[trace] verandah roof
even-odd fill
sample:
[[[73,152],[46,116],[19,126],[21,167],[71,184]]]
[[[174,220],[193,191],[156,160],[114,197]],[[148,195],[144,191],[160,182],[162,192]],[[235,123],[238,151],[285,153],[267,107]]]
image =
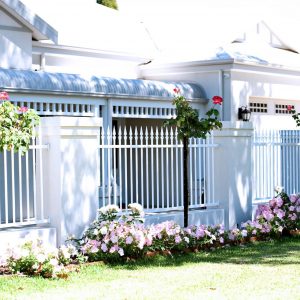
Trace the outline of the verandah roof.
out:
[[[62,95],[69,94],[80,94],[116,97],[141,98],[169,99],[174,97],[174,87],[179,88],[182,95],[191,100],[202,99],[206,98],[203,88],[198,83],[175,82],[135,79],[126,79],[103,77],[92,76],[88,78],[76,74],[52,73],[38,71],[5,69],[0,69],[0,89],[5,90],[13,90],[25,92],[57,93]]]

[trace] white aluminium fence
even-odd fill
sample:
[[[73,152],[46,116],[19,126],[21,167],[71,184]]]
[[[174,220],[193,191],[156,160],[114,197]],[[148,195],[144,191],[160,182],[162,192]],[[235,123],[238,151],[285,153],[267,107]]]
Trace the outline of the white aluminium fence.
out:
[[[47,222],[44,215],[43,184],[43,166],[42,161],[43,151],[48,148],[46,145],[42,145],[41,142],[37,143],[36,139],[33,139],[28,152],[22,156],[20,152],[7,151],[5,149],[3,153],[0,153],[0,229],[3,228],[19,226],[30,225]]]
[[[147,212],[155,212],[177,210],[183,209],[183,144],[178,140],[177,131],[171,128],[128,128],[124,128],[102,131],[99,148],[100,162],[100,179],[99,206],[110,204],[115,204],[126,210],[129,203],[139,202]],[[205,139],[191,139],[189,146],[189,180],[190,208],[202,208],[217,205],[214,198],[214,150],[216,146],[213,142],[213,135]]]
[[[300,130],[264,130],[262,131],[255,131],[253,141],[253,167],[254,195],[254,200],[266,200],[271,199],[274,195],[274,186],[282,186],[288,194],[296,193],[300,192]]]

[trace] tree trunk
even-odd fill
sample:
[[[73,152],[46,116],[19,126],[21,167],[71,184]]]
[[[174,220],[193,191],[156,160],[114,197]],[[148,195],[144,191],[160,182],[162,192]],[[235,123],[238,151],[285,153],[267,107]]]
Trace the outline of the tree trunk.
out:
[[[184,200],[183,198],[184,206],[184,227],[187,227],[188,225],[188,220],[189,202],[189,198],[188,179],[188,143],[189,139],[186,137],[184,137],[183,140],[183,192]]]

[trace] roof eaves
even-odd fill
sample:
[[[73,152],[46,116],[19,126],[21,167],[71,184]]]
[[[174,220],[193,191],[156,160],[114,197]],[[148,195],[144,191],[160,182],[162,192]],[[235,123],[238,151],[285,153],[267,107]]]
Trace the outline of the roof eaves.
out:
[[[36,34],[38,39],[50,40],[55,43],[59,42],[58,41],[58,32],[50,25],[40,17],[34,13],[24,5],[21,1],[17,0],[0,0],[0,5],[2,5],[6,10],[20,21],[26,26],[33,31],[34,34]]]

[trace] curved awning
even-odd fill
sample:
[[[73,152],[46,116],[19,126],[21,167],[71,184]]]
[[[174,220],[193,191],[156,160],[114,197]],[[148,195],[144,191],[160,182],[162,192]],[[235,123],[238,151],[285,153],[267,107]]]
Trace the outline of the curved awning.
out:
[[[162,81],[135,79],[127,79],[91,76],[87,78],[77,74],[51,73],[39,71],[18,70],[8,69],[0,69],[0,89],[33,92],[68,94],[81,94],[112,97],[156,99],[172,99],[174,96],[174,87],[179,88],[183,96],[190,100],[194,100],[206,99],[205,93],[202,87],[196,83],[184,82]]]

